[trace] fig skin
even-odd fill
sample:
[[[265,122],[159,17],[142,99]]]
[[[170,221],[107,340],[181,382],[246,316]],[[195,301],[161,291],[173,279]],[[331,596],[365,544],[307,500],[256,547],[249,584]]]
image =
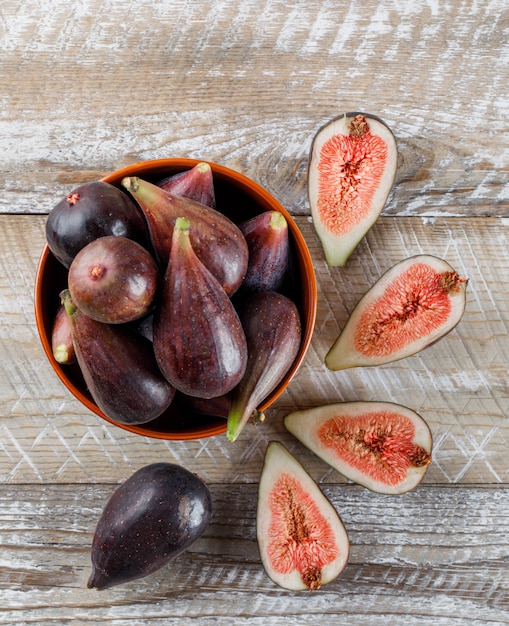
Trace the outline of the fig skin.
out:
[[[247,271],[242,286],[243,291],[281,291],[283,287],[289,268],[290,260],[290,246],[288,234],[288,224],[283,214],[278,211],[266,211],[242,222],[239,226],[247,242],[249,253],[249,259]]]
[[[46,221],[46,241],[53,255],[68,269],[74,257],[84,246],[97,238],[110,235],[127,237],[150,249],[150,242],[145,218],[132,198],[122,190],[104,181],[92,181],[79,186],[74,189],[57,203],[50,212]]]
[[[349,554],[349,540],[346,530],[338,513],[316,483],[292,454],[279,442],[271,441],[267,447],[259,484],[256,526],[258,546],[264,568],[268,576],[278,585],[291,591],[316,590],[336,579],[347,565]]]
[[[92,571],[87,583],[88,588],[103,590],[148,575],[164,566],[190,547],[207,530],[212,514],[212,500],[208,487],[199,477],[179,465],[161,462],[142,467],[117,488],[107,503],[97,524],[91,548]]]
[[[246,273],[248,264],[248,248],[244,237],[237,225],[222,213],[193,200],[168,193],[156,185],[136,177],[126,177],[120,182],[135,198],[146,217],[152,242],[160,268],[164,272],[168,264],[171,251],[173,231],[177,218],[182,217],[191,221],[193,225],[191,240],[195,254],[216,278],[228,295],[232,295],[241,285]]]
[[[61,364],[71,364],[75,363],[76,359],[72,337],[72,333],[69,319],[64,306],[61,302],[54,317],[51,336],[52,352],[54,357],[57,362]]]
[[[153,329],[153,342],[155,354],[161,371],[175,388],[185,394],[202,398],[211,398],[226,394],[238,384],[245,372],[247,360],[247,342],[240,320],[231,300],[215,277],[198,258],[193,249],[190,232],[193,227],[187,219],[178,218],[175,224],[170,259],[164,279],[160,301],[155,311]]]
[[[432,459],[432,435],[428,425],[421,416],[409,408],[390,402],[359,401],[353,402],[335,403],[292,412],[285,416],[284,425],[301,443],[346,478],[372,491],[388,495],[402,494],[414,490],[422,480]]]
[[[313,137],[308,166],[308,195],[314,227],[321,242],[327,263],[331,266],[344,266],[353,251],[378,218],[387,200],[396,176],[398,155],[395,137],[385,122],[375,115],[359,112],[350,112],[334,118],[322,126]]]
[[[73,301],[70,292],[67,288],[60,294],[69,318],[77,361],[89,392],[100,410],[113,422],[133,425],[146,423],[158,417],[170,406],[175,394],[175,390],[160,372],[155,359],[151,342],[124,324],[107,324],[93,320],[81,311]]]
[[[145,316],[152,308],[159,284],[159,269],[154,259],[146,249],[132,240],[119,236],[109,236],[96,239],[81,249],[72,262],[68,274],[68,286],[75,304],[87,315],[97,321],[114,324],[131,322]]]
[[[209,207],[215,209],[216,204],[215,199],[215,191],[213,177],[213,173],[209,163],[204,162],[200,162],[188,170],[174,174],[158,182],[157,185],[166,191],[176,196],[180,196],[189,198]]]
[[[431,255],[417,255],[401,261],[385,272],[359,301],[349,317],[345,326],[325,357],[325,364],[331,371],[357,367],[381,365],[405,358],[417,353],[442,338],[460,323],[466,304],[466,288],[468,279],[462,278],[446,261]]]
[[[258,405],[277,387],[293,363],[300,347],[302,336],[302,327],[299,312],[294,302],[276,291],[249,293],[242,303],[238,305],[239,316],[242,323],[247,341],[248,360],[244,376],[232,393],[231,407],[228,416],[226,437],[231,441],[235,441],[249,420],[256,415]]]

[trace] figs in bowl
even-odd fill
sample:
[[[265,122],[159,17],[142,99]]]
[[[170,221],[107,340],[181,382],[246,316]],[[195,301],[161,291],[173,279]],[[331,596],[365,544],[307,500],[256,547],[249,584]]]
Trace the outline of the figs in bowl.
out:
[[[42,250],[35,281],[35,313],[37,328],[44,351],[57,376],[74,397],[88,409],[107,422],[133,433],[154,438],[173,440],[194,439],[224,434],[227,426],[228,407],[223,398],[189,398],[177,391],[171,404],[156,418],[143,423],[119,423],[108,416],[99,408],[83,376],[79,363],[59,363],[53,356],[51,336],[55,316],[61,304],[61,293],[68,288],[68,267],[59,260],[47,243]],[[258,411],[265,412],[285,390],[302,363],[310,344],[316,319],[317,293],[315,273],[307,245],[296,223],[286,209],[260,185],[240,173],[221,165],[209,163],[214,185],[213,205],[237,226],[266,211],[279,211],[288,223],[288,235],[290,246],[290,265],[285,286],[285,294],[295,302],[301,318],[302,336],[300,347],[293,362],[280,382],[257,406]],[[176,180],[203,162],[195,159],[174,158],[147,161],[125,167],[106,176],[101,181],[114,186],[129,197],[129,186],[133,187],[138,179],[160,187],[161,181]],[[150,314],[130,326],[151,340],[152,330]],[[146,239],[144,232],[139,239]],[[166,188],[171,194],[171,186]]]

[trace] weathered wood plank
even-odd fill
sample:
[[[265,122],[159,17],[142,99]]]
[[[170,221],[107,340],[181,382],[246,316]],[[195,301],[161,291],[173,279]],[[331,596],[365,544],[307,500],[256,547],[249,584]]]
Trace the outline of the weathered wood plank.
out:
[[[0,489],[0,533],[2,540],[2,564],[0,568],[1,624],[84,622],[107,620],[116,625],[134,621],[142,626],[164,619],[169,624],[206,623],[257,625],[261,617],[288,625],[316,623],[317,615],[329,623],[341,615],[341,623],[352,624],[399,623],[409,611],[415,624],[473,624],[504,623],[509,608],[508,533],[507,489],[421,487],[405,496],[380,496],[358,487],[323,484],[322,488],[342,517],[352,542],[349,563],[339,579],[315,593],[289,593],[269,581],[259,561],[255,527],[257,485],[211,485],[214,511],[210,527],[188,551],[151,576],[101,592],[86,589],[86,581],[90,572],[90,545],[97,518],[115,486],[114,485],[3,485]]]
[[[190,3],[184,0],[68,3],[63,0],[52,1],[50,12],[37,0],[20,3],[6,0],[0,10],[0,82],[7,87],[0,92],[0,210],[7,212],[45,212],[75,184],[98,177],[128,163],[159,157],[184,156],[213,160],[234,168],[261,182],[294,213],[308,213],[305,191],[307,156],[312,136],[321,124],[347,110],[365,110],[379,115],[393,128],[401,151],[396,188],[384,211],[388,215],[508,215],[509,177],[507,164],[508,136],[506,1],[493,0],[489,5],[451,2],[444,6],[422,0],[409,3],[388,1],[360,3],[331,0],[284,2],[216,0]]]
[[[43,355],[33,319],[32,290],[37,261],[44,242],[44,216],[0,216],[0,311],[4,322],[0,327],[0,449],[0,474],[2,482],[116,482],[144,460],[168,458],[189,466],[214,482],[257,482],[265,444],[275,436],[305,457],[316,477],[342,482],[341,478],[299,447],[283,426],[282,418],[289,410],[341,400],[385,400],[398,402],[419,411],[429,423],[434,436],[434,461],[425,478],[427,484],[508,483],[506,453],[509,437],[507,378],[509,351],[507,330],[509,263],[505,220],[496,219],[446,219],[433,221],[416,218],[382,217],[361,244],[346,268],[328,268],[307,218],[297,219],[310,248],[319,283],[319,300],[316,329],[306,361],[263,425],[248,428],[233,446],[222,437],[192,442],[162,442],[134,436],[106,424],[87,411],[65,390]],[[459,326],[440,342],[418,355],[380,368],[361,368],[337,373],[328,372],[321,361],[357,300],[382,272],[403,257],[422,252],[443,256],[469,281],[467,310]]]

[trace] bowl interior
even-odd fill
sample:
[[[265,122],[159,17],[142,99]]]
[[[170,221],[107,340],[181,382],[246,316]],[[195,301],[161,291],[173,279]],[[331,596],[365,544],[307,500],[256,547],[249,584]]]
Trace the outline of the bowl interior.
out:
[[[67,285],[67,271],[45,245],[40,259],[35,282],[35,312],[38,331],[46,355],[59,378],[75,397],[98,416],[113,424],[133,433],[156,438],[181,440],[201,438],[226,433],[226,420],[221,417],[212,417],[189,411],[174,401],[167,411],[155,420],[142,425],[125,425],[114,422],[104,415],[96,405],[88,391],[78,365],[61,365],[53,357],[51,346],[51,332],[54,316],[60,301],[59,294]],[[263,211],[279,210],[288,221],[292,258],[292,274],[287,295],[295,301],[301,314],[303,334],[300,350],[293,364],[284,379],[259,407],[261,411],[266,410],[284,391],[303,361],[311,340],[316,318],[317,294],[315,273],[308,248],[294,220],[282,205],[258,184],[239,173],[226,167],[211,163],[214,179],[217,209],[224,213],[237,224]],[[123,168],[104,177],[104,181],[120,187],[120,181],[126,176],[136,176],[154,183],[167,176],[191,168],[200,161],[193,159],[161,159],[141,163]]]

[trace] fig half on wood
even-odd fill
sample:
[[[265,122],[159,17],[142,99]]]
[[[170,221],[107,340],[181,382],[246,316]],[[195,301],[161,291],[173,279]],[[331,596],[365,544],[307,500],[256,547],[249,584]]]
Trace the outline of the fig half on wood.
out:
[[[440,339],[458,324],[465,310],[467,279],[461,277],[446,261],[432,255],[417,255],[399,262],[386,272],[359,301],[339,336],[325,357],[325,365],[333,371],[354,367],[380,365],[401,359],[416,353]]]
[[[354,249],[380,215],[393,185],[397,167],[397,146],[393,133],[381,119],[373,115],[353,112],[336,117],[320,128],[313,139],[308,168],[308,194],[314,228],[322,244],[327,262],[330,266],[344,266]]]
[[[328,464],[348,479],[373,491],[386,494],[401,494],[414,489],[421,481],[431,461],[432,437],[429,427],[422,417],[408,408],[390,402],[366,402],[358,401],[332,404],[291,412],[284,419],[285,426],[299,441]]]
[[[281,443],[272,440],[267,447],[259,485],[257,513],[257,538],[262,562],[268,576],[278,585],[289,590],[316,590],[337,578],[347,564],[349,553],[349,539],[345,528],[336,510],[301,464]]]

